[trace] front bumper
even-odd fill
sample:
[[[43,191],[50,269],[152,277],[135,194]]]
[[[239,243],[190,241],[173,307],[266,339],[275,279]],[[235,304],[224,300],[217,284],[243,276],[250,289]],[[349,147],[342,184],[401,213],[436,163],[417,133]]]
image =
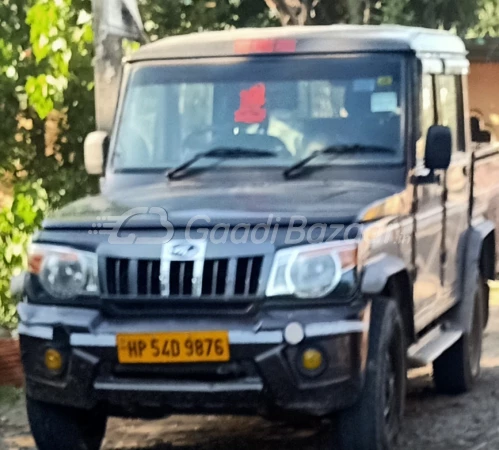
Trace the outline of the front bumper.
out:
[[[108,319],[95,310],[28,305],[24,303],[19,306],[21,322],[19,327],[22,355],[26,376],[27,394],[38,400],[81,408],[90,409],[98,405],[108,408],[110,414],[137,417],[151,417],[174,413],[279,414],[289,412],[317,416],[322,416],[351,405],[357,400],[363,385],[363,376],[367,354],[368,314],[369,305],[346,319],[332,310],[270,312],[253,319],[232,318],[204,319]],[[229,330],[231,361],[226,363],[139,365],[126,366],[118,362],[115,335],[122,333],[216,330]],[[311,347],[319,349],[323,352],[326,362],[324,369],[312,376],[300,369],[301,351]],[[51,373],[44,367],[44,356],[46,348],[56,348],[64,355],[64,365],[59,373]],[[286,343],[282,332],[290,322],[302,323],[305,334],[304,340],[295,346]]]

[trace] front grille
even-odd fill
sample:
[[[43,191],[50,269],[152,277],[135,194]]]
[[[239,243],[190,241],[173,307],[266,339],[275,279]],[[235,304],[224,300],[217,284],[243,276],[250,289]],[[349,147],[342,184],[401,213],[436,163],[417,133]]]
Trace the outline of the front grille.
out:
[[[105,290],[108,295],[117,296],[134,296],[199,297],[217,298],[226,297],[255,297],[259,291],[263,260],[262,256],[254,257],[210,259],[203,261],[167,261],[162,268],[160,260],[109,258],[105,259]]]

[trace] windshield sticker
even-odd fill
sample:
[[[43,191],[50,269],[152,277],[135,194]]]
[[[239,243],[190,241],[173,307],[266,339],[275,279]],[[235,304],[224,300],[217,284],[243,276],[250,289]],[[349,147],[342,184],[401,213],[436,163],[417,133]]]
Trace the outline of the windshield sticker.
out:
[[[379,76],[377,80],[377,85],[380,87],[387,87],[392,85],[393,83],[393,77],[391,76]]]
[[[376,79],[367,78],[365,79],[355,79],[353,82],[353,91],[356,92],[373,92],[375,91],[376,83]]]
[[[239,108],[235,113],[235,122],[248,124],[261,123],[267,118],[267,112],[265,108],[266,100],[266,89],[265,84],[259,83],[246,90],[242,90],[240,93],[240,104]]]
[[[398,101],[396,92],[378,92],[371,95],[371,112],[375,113],[384,112],[392,112],[396,113],[398,110]]]

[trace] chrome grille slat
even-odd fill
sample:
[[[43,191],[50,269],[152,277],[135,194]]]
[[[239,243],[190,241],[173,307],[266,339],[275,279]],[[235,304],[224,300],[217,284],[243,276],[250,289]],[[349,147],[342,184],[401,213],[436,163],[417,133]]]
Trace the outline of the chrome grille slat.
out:
[[[211,288],[211,295],[214,296],[217,294],[218,276],[219,262],[220,261],[217,260],[213,261]]]
[[[185,262],[181,262],[180,264],[179,271],[179,295],[185,295],[184,285],[184,281],[186,264]]]
[[[251,277],[253,265],[253,258],[249,258],[248,260],[244,284],[244,295],[246,296],[249,294],[251,286]]]
[[[193,276],[192,297],[202,297],[202,286],[204,266],[204,260],[196,260],[194,263],[193,272]]]
[[[228,262],[228,267],[226,275],[225,286],[225,297],[230,297],[234,295],[237,266],[237,262],[238,262],[237,258],[230,258]]]
[[[167,297],[170,295],[170,270],[171,262],[169,261],[165,261],[161,266],[160,276],[161,290],[161,295]]]
[[[148,261],[147,264],[147,291],[146,289],[147,295],[151,295],[152,293],[152,273],[153,263],[152,261]]]
[[[136,295],[138,292],[138,280],[137,276],[138,272],[138,261],[135,259],[131,259],[129,262],[127,271],[128,273],[128,292],[132,295]]]
[[[121,293],[121,285],[120,287],[121,282],[121,278],[120,274],[121,264],[123,260],[117,259],[115,261],[115,270],[114,268],[115,280],[116,292],[119,296]]]

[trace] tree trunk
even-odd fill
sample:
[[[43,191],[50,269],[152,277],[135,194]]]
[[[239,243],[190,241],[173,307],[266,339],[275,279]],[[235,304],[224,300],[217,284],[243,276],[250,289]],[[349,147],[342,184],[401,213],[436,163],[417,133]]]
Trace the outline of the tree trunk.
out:
[[[363,20],[361,12],[363,2],[360,0],[347,0],[347,5],[349,14],[349,18],[348,22],[352,24],[361,24]]]

